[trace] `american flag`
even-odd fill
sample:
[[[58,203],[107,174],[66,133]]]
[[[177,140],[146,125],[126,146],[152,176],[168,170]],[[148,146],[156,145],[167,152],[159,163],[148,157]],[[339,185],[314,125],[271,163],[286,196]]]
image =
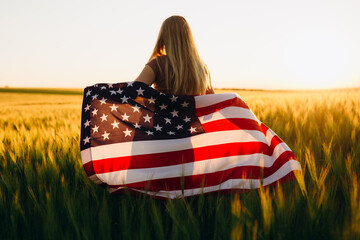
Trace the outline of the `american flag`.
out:
[[[140,82],[126,82],[115,84],[98,84],[85,88],[83,101],[80,145],[82,162],[87,175],[96,183],[105,185],[111,193],[120,193],[126,190],[149,194],[161,198],[178,198],[213,192],[246,190],[274,184],[293,177],[296,171],[301,171],[300,165],[294,154],[286,144],[270,129],[258,120],[243,100],[235,93],[214,94],[197,96],[183,95],[166,95]]]

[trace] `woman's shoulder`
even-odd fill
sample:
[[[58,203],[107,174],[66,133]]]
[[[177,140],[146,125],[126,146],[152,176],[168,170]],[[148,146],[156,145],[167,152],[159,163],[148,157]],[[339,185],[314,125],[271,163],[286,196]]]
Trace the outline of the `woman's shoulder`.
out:
[[[155,73],[156,74],[158,73],[160,68],[162,69],[165,65],[166,60],[167,62],[167,56],[165,55],[161,55],[163,56],[158,56],[150,60],[146,65],[150,66],[153,70]]]
[[[162,63],[168,60],[166,59],[168,58],[167,55],[160,55],[162,56],[158,56],[150,60],[148,63]]]

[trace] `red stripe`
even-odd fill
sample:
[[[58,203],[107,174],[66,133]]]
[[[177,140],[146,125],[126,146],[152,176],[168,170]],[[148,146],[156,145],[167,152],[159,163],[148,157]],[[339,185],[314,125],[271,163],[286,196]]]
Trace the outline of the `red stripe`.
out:
[[[93,166],[97,174],[117,171],[129,169],[150,168],[169,166],[198,161],[229,156],[245,155],[257,153],[262,153],[268,155],[269,151],[269,147],[267,144],[260,142],[252,142],[238,143],[230,143],[211,146],[200,147],[193,149],[161,153],[149,154],[130,156],[110,158],[101,160],[92,161]]]
[[[83,167],[88,177],[89,175],[89,177],[95,174],[95,172],[93,166],[93,162],[91,161],[89,162],[88,162],[85,164],[83,164]]]
[[[196,109],[196,113],[197,117],[200,117],[209,114],[213,113],[227,107],[233,106],[236,107],[240,107],[244,108],[249,109],[249,108],[245,102],[239,98],[236,97],[228,100],[227,100],[214,104],[204,107]]]
[[[231,130],[256,130],[261,131],[261,127],[259,125],[257,121],[249,119],[237,118],[226,118],[228,119],[215,120],[207,123],[203,123],[202,125],[205,132],[209,133],[210,132],[224,131]]]
[[[172,190],[191,189],[198,188],[215,186],[220,184],[230,179],[261,179],[266,178],[270,176],[280,169],[288,160],[294,158],[293,152],[285,152],[279,156],[275,162],[271,167],[247,166],[242,166],[236,167],[229,169],[212,173],[202,174],[189,176],[168,178],[164,179],[159,179],[147,181],[143,181],[129,184],[121,185],[108,185],[115,188],[118,187],[124,187],[135,188],[143,190],[154,191],[166,190],[168,191]]]
[[[209,194],[229,194],[242,193],[250,191],[250,189],[237,189],[231,188],[233,189],[225,189],[217,190],[206,192],[207,196]],[[291,180],[295,180],[296,179],[295,174],[293,171],[274,182],[270,184],[265,186],[265,188],[275,186],[281,183],[281,184]],[[141,195],[143,194],[131,188],[127,188],[123,189],[119,189],[111,193],[114,194],[123,194],[127,193],[133,195]],[[159,196],[155,196],[155,198],[160,199],[168,199],[167,197]],[[184,196],[187,197],[192,197],[202,195],[202,193],[198,193],[200,194],[196,194],[189,196]],[[152,194],[153,193],[149,192],[151,196]]]

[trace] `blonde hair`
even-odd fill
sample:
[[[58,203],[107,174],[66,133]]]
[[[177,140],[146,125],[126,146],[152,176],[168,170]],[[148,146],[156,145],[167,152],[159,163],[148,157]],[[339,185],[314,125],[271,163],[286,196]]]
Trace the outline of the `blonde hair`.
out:
[[[186,20],[181,16],[171,16],[164,21],[162,25],[152,54],[149,60],[150,61],[158,56],[167,55],[168,60],[165,65],[165,86],[169,94],[194,95],[205,94],[207,90],[211,88],[210,74],[208,69],[204,62],[200,58],[189,26]]]

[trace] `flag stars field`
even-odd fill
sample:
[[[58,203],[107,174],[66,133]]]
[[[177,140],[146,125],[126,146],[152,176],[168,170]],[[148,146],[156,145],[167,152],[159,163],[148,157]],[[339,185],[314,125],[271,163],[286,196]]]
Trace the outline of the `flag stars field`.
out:
[[[196,132],[196,128],[195,127],[191,127],[189,130],[191,133]]]
[[[187,115],[183,120],[186,122],[191,122],[191,120]]]
[[[168,118],[164,118],[165,122],[165,124],[171,124],[171,119]]]
[[[110,133],[108,133],[105,131],[103,135],[102,133],[103,139],[104,140],[109,139],[109,137]]]
[[[140,106],[139,108],[136,104],[135,106],[132,106],[133,110],[133,112],[137,112],[140,113],[139,109],[140,111]]]
[[[118,105],[117,107],[114,103],[112,106],[108,106],[111,108],[111,111],[117,111]]]
[[[88,103],[87,106],[84,108],[85,112],[89,111],[90,109],[90,105]]]
[[[188,107],[189,103],[185,101],[183,101],[185,102],[180,105],[184,108],[187,107]]]
[[[167,106],[168,105],[163,104],[160,106],[160,110],[166,110]]]
[[[144,94],[144,90],[142,88],[141,90],[141,86],[140,88],[136,90],[138,95],[144,95],[143,92]]]
[[[130,116],[131,115],[127,115],[125,112],[123,115],[121,115],[123,121],[128,121]]]
[[[162,131],[162,127],[161,126],[160,127],[158,123],[157,126],[153,127],[157,130],[155,131]]]
[[[110,124],[113,126],[113,129],[118,128],[119,128],[119,121],[118,123],[115,119],[114,122]]]
[[[93,132],[94,133],[98,132],[99,126],[96,126],[96,125],[92,128]]]
[[[127,136],[131,137],[131,134],[132,130],[129,130],[127,127],[125,131],[122,132],[125,134],[125,138]]]
[[[119,98],[122,100],[122,103],[128,103],[128,100],[129,98],[125,96],[121,97],[123,98]]]
[[[103,114],[100,118],[101,118],[102,122],[104,121],[108,121],[107,120],[108,115]]]
[[[152,97],[149,99],[148,98],[149,104],[155,104],[156,99]]]
[[[90,126],[90,122],[91,121],[87,120],[86,121],[84,124],[84,126],[85,128]]]
[[[90,139],[87,135],[85,139],[83,139],[84,143],[84,145],[88,143],[90,143]]]
[[[144,122],[149,122],[149,124],[152,117],[150,117],[147,113],[146,116],[143,116],[144,120]]]
[[[173,102],[176,102],[178,97],[173,95],[170,99],[172,103]]]
[[[169,113],[171,113],[173,117],[178,117],[178,113],[180,113],[174,109],[172,112]]]
[[[106,104],[107,99],[103,98],[100,100],[100,103],[101,105]]]

